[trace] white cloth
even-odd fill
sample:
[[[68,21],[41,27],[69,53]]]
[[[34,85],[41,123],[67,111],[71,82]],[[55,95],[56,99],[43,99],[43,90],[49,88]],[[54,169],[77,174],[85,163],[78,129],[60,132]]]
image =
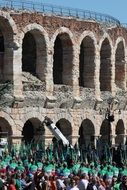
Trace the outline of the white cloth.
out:
[[[67,190],[78,190],[80,189],[76,186],[72,187],[67,188]]]
[[[63,180],[59,179],[57,179],[56,182],[57,189],[64,188],[65,188],[65,184],[64,184]]]
[[[78,184],[78,186],[79,190],[86,190],[89,182],[87,179],[81,179]]]

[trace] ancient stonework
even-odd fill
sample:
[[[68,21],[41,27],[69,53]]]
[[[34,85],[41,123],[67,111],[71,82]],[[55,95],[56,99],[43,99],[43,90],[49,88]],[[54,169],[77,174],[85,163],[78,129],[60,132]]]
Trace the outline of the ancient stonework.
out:
[[[55,16],[49,16],[45,14],[15,11],[9,10],[0,10],[0,132],[8,131],[9,143],[20,143],[23,138],[26,142],[30,131],[30,138],[37,141],[39,136],[47,145],[52,141],[53,135],[45,125],[42,135],[38,130],[45,116],[50,117],[53,121],[73,145],[79,140],[83,143],[96,143],[96,139],[100,138],[104,141],[108,141],[110,136],[112,144],[125,143],[127,132],[127,94],[126,90],[127,84],[127,29],[121,26],[110,26],[99,23],[95,21],[84,21],[80,19]],[[114,115],[114,121],[110,122],[106,116],[108,114]]]

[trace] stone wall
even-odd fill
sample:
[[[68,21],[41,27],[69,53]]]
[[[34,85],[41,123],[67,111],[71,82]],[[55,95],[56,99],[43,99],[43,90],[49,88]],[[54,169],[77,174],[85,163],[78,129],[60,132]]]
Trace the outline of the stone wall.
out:
[[[127,50],[126,46],[127,42],[127,30],[119,26],[109,27],[93,21],[90,22],[72,18],[64,18],[35,13],[24,12],[6,11],[0,10],[0,30],[4,38],[4,60],[0,61],[0,65],[2,64],[0,71],[1,75],[1,86],[0,117],[7,121],[8,128],[12,129],[10,136],[14,142],[20,142],[24,125],[29,119],[33,124],[35,134],[37,128],[43,120],[46,115],[52,119],[56,123],[62,119],[67,120],[71,125],[72,130],[70,137],[73,144],[78,141],[80,125],[88,127],[92,137],[94,130],[94,136],[99,138],[107,108],[114,112],[115,120],[111,125],[113,137],[117,136],[117,141],[120,141],[123,131],[126,138],[126,102],[127,98],[126,91],[126,76]],[[52,140],[53,136],[49,130],[45,127],[45,138],[47,143]],[[116,128],[121,126],[125,129],[116,134]],[[5,123],[0,121],[1,129],[5,130]],[[92,122],[93,129],[89,128],[88,122]],[[8,81],[11,85],[10,91],[7,88]],[[124,122],[120,125],[116,125],[120,120]],[[34,39],[32,44],[28,41]],[[6,86],[4,91],[2,85]],[[61,125],[65,122],[62,120]],[[34,43],[34,47],[31,45]]]

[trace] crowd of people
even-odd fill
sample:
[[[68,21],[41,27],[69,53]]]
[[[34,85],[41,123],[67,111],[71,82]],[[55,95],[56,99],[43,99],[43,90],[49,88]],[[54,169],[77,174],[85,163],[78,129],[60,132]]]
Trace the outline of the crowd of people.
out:
[[[91,153],[92,149],[88,149],[87,153],[87,157],[82,155],[77,152],[77,147],[68,147],[57,150],[57,155],[55,149],[49,147],[44,151],[46,152],[40,151],[40,148],[36,146],[36,149],[33,145],[29,148],[22,145],[22,150],[17,150],[13,147],[10,152],[6,150],[2,152],[0,163],[0,190],[35,190],[33,189],[41,190],[127,190],[127,169],[126,162],[121,162],[122,160],[118,163],[113,160],[109,154],[104,154],[101,160],[97,159],[97,156],[93,157]],[[31,148],[34,147],[34,150]]]

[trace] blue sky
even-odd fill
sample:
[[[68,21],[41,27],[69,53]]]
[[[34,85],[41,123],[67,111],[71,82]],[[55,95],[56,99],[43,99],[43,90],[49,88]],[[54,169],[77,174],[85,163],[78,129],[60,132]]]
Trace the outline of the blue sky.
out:
[[[101,13],[104,13],[112,16],[119,20],[122,23],[127,23],[127,0],[29,0],[28,1],[31,1],[36,2],[34,3],[39,2],[51,4],[63,6],[68,7],[77,8],[85,10],[89,10]],[[5,1],[6,2],[11,0],[1,0],[0,1],[1,4],[1,1]],[[23,1],[28,2],[26,1],[28,0],[17,0],[15,1]]]
[[[95,12],[105,13],[110,15],[114,17],[119,20],[120,20],[121,23],[127,23],[127,0],[35,0],[37,1],[33,0],[33,2],[35,2],[39,1],[44,3],[48,3],[58,5],[70,7],[74,8],[78,8],[86,10],[97,11]]]

